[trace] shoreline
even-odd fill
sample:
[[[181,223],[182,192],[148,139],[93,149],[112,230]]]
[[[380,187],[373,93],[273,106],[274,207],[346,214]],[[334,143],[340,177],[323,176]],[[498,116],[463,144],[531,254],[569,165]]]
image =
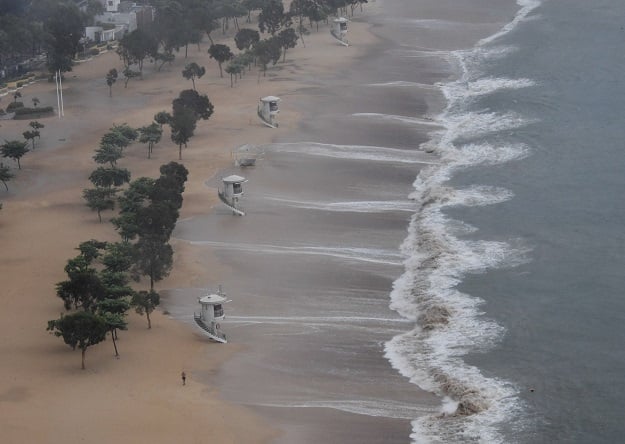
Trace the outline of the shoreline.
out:
[[[5,253],[0,260],[4,284],[2,322],[9,333],[0,340],[0,350],[12,358],[1,365],[0,402],[5,413],[1,422],[4,442],[62,442],[84,440],[91,442],[159,442],[178,439],[182,434],[199,443],[211,429],[211,438],[219,442],[269,442],[280,433],[248,408],[223,402],[218,395],[218,387],[206,386],[193,378],[196,371],[214,373],[231,355],[241,352],[240,344],[213,345],[180,322],[170,319],[159,310],[153,313],[153,328],[147,331],[145,318],[129,313],[129,331],[120,333],[120,359],[114,359],[110,340],[87,351],[87,370],[80,371],[79,354],[45,331],[46,320],[56,317],[63,307],[54,292],[54,284],[66,278],[62,269],[79,243],[88,239],[113,240],[117,237],[110,222],[97,223],[97,215],[86,207],[79,192],[90,185],[86,178],[95,165],[91,158],[100,138],[113,123],[127,123],[134,127],[148,124],[156,112],[169,108],[178,91],[192,87],[179,73],[185,64],[194,61],[207,66],[207,74],[196,82],[199,93],[206,93],[216,109],[209,122],[201,121],[181,160],[189,170],[180,220],[210,211],[217,202],[216,191],[205,184],[232,161],[229,149],[249,141],[268,142],[279,135],[296,128],[300,117],[289,104],[288,95],[304,90],[315,74],[348,64],[374,40],[366,23],[354,22],[349,34],[359,36],[359,46],[338,47],[325,28],[306,37],[306,49],[299,45],[287,53],[287,64],[280,62],[256,83],[256,72],[250,73],[231,88],[229,77],[219,78],[217,64],[208,58],[205,46],[199,54],[191,47],[186,61],[179,54],[173,65],[159,73],[147,71],[143,80],[131,80],[127,89],[118,81],[109,100],[104,75],[109,68],[121,65],[115,53],[102,54],[90,62],[76,65],[64,85],[65,117],[40,119],[46,126],[36,149],[22,158],[22,167],[2,197],[3,207],[0,217],[0,237]],[[223,272],[215,258],[195,254],[185,243],[174,240],[174,269],[169,277],[157,285],[157,290],[212,286]],[[155,147],[153,159],[146,159],[144,147],[137,143],[128,148],[119,165],[129,168],[134,177],[155,176],[159,166],[178,157],[165,129],[163,140]],[[255,110],[257,97],[278,92],[284,96],[279,130],[269,130],[257,121]],[[54,86],[41,81],[22,89],[23,102],[39,96],[42,106],[53,102]],[[25,121],[1,121],[0,129],[6,139],[20,137]],[[179,378],[182,369],[187,373],[187,385],[182,389]]]

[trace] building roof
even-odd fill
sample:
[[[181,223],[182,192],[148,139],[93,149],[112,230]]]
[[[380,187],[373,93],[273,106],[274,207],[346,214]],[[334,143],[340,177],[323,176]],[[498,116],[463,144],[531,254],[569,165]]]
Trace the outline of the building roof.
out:
[[[261,98],[261,101],[265,102],[269,102],[276,101],[276,102],[282,100],[278,97],[274,96],[268,96]]]
[[[246,181],[248,180],[243,177],[236,175],[230,175],[230,176],[223,178],[222,177],[223,182],[228,183],[239,183],[248,182]]]
[[[200,298],[199,299],[200,304],[205,304],[212,305],[221,304],[226,302],[226,297],[221,295],[215,294],[210,294],[204,296]]]

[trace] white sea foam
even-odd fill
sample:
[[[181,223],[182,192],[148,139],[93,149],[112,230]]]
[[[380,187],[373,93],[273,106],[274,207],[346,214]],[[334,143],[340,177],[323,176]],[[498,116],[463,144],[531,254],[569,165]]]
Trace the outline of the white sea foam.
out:
[[[374,87],[399,87],[418,88],[436,90],[438,91],[440,87],[436,85],[415,82],[401,81],[389,81],[391,82],[375,83],[368,84],[365,86]]]
[[[450,82],[442,87],[444,94],[449,102],[454,103],[457,101],[466,100],[477,97],[490,94],[499,90],[509,90],[525,88],[535,85],[535,82],[529,79],[519,79],[497,78],[486,77],[471,81],[464,81]]]
[[[422,126],[441,127],[440,123],[429,119],[421,118],[409,117],[405,116],[384,114],[378,113],[355,113],[351,116],[358,117],[366,117],[379,120],[386,121],[390,121],[403,123],[408,124],[412,126],[418,125]]]
[[[510,239],[506,241],[469,240],[459,237],[468,232],[475,232],[475,228],[449,218],[443,210],[451,206],[478,206],[499,203],[513,198],[513,192],[503,188],[475,185],[459,190],[446,184],[458,170],[479,165],[495,165],[523,158],[531,152],[527,146],[514,142],[501,142],[517,129],[533,122],[525,116],[511,112],[476,111],[470,108],[476,98],[499,91],[531,87],[535,83],[530,79],[492,78],[483,73],[490,62],[507,56],[516,48],[509,46],[493,46],[493,42],[508,33],[529,16],[540,3],[534,0],[519,0],[520,10],[512,22],[470,50],[444,52],[401,49],[402,57],[437,55],[450,62],[456,61],[460,73],[459,80],[440,86],[448,102],[447,107],[437,119],[444,129],[431,132],[431,140],[422,146],[426,152],[435,152],[440,158],[440,164],[428,166],[420,171],[410,196],[421,208],[412,218],[401,250],[406,256],[403,274],[394,282],[391,294],[391,308],[414,323],[414,329],[397,336],[385,344],[385,354],[393,366],[412,382],[444,398],[438,414],[424,415],[413,421],[412,441],[420,443],[468,442],[499,443],[504,441],[497,424],[510,421],[522,408],[517,389],[509,382],[484,376],[479,369],[464,362],[463,358],[467,353],[488,350],[501,339],[506,329],[482,313],[483,299],[458,291],[457,286],[468,273],[480,273],[493,268],[515,266],[526,261],[528,249],[521,240]]]
[[[417,416],[433,413],[433,408],[382,399],[358,399],[350,400],[346,399],[338,400],[328,399],[330,400],[314,400],[298,402],[282,402],[264,403],[259,405],[271,407],[292,408],[327,408],[352,413],[369,416],[402,419],[412,419]]]
[[[400,211],[403,212],[414,212],[416,208],[416,204],[412,201],[408,200],[384,201],[352,201],[332,202],[304,201],[294,200],[268,196],[264,199],[283,203],[291,207],[309,209],[337,212],[371,213],[394,212]]]
[[[355,247],[330,247],[306,245],[296,246],[289,246],[265,244],[254,244],[208,241],[189,241],[194,245],[207,245],[217,249],[240,251],[256,254],[280,254],[303,255],[315,255],[332,257],[340,259],[355,261],[397,266],[401,265],[403,257],[401,254],[393,250]]]
[[[311,142],[300,142],[296,143],[277,143],[264,146],[265,151],[282,152],[289,152],[317,156],[383,162],[391,162],[413,164],[434,164],[438,163],[436,157],[418,150],[409,150],[375,146],[359,145],[348,145],[326,144]]]
[[[512,31],[522,22],[528,19],[530,14],[543,3],[539,0],[517,0],[517,4],[521,6],[521,10],[517,12],[513,20],[507,24],[498,32],[486,38],[482,39],[478,42],[478,46],[489,44]]]

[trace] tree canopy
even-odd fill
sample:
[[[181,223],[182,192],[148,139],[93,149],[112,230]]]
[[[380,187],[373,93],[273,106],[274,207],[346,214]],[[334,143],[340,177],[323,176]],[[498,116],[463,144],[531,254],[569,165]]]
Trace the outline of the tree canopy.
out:
[[[55,336],[63,338],[64,342],[74,350],[77,348],[81,350],[81,368],[85,370],[85,354],[88,347],[95,345],[105,340],[108,329],[106,322],[100,315],[90,312],[80,311],[67,315],[62,315],[59,319],[48,321],[48,326],[47,330],[53,332]]]
[[[21,165],[20,160],[29,150],[27,146],[29,142],[25,141],[14,140],[10,141],[6,141],[3,145],[0,145],[0,152],[4,158],[10,158],[16,161],[18,165],[18,169],[21,169]]]

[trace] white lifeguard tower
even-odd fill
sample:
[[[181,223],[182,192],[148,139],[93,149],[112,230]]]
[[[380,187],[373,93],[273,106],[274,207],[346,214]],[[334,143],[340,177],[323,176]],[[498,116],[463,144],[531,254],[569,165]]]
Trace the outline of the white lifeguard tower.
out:
[[[340,43],[345,46],[350,46],[346,37],[347,32],[347,28],[348,18],[340,17],[333,20],[333,26],[331,29],[331,35]]]
[[[202,309],[199,314],[194,313],[194,319],[197,325],[205,335],[216,342],[227,343],[226,335],[221,330],[221,326],[219,322],[225,318],[223,304],[230,302],[222,291],[220,285],[217,294],[208,294],[197,299]]]
[[[273,128],[277,128],[278,124],[276,120],[277,115],[279,112],[278,102],[282,101],[279,97],[273,96],[268,96],[260,99],[260,104],[259,102],[257,113],[260,118],[266,126]]]
[[[237,175],[231,175],[226,177],[222,178],[223,188],[218,190],[218,195],[221,201],[233,211],[233,214],[237,214],[241,216],[245,215],[245,213],[239,204],[239,199],[244,195],[242,184],[248,181],[245,178]]]

